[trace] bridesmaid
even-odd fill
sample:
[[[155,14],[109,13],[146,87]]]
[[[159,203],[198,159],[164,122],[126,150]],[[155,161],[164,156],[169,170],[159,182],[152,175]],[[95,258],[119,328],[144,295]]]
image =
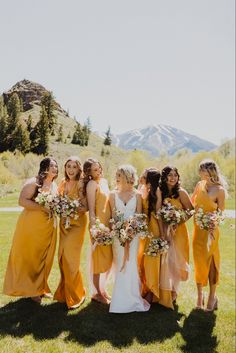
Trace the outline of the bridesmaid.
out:
[[[37,176],[27,180],[22,189],[19,198],[19,205],[24,208],[18,219],[10,253],[4,282],[3,293],[12,296],[30,297],[34,301],[40,303],[42,296],[49,296],[50,290],[47,281],[53,262],[56,244],[56,229],[53,217],[51,217],[46,209],[34,201],[38,193],[39,189],[46,192],[50,192],[56,195],[57,191],[57,187],[54,181],[57,177],[58,173],[58,169],[57,162],[52,158],[44,158],[40,163],[39,171]]]
[[[166,255],[163,254],[155,257],[143,255],[142,258],[143,275],[142,277],[144,286],[143,291],[146,300],[150,302],[158,302],[164,306],[173,309],[173,306],[171,292],[171,288],[167,278],[165,278],[165,284],[161,278],[161,270],[164,270]],[[144,171],[142,175],[143,183],[143,212],[147,215],[148,227],[149,232],[153,234],[153,238],[164,237],[163,229],[159,223],[159,221],[156,217],[156,211],[161,205],[161,194],[159,188],[158,188],[161,175],[159,171],[155,168],[149,168]],[[150,243],[150,239],[141,240],[141,253],[143,253]]]
[[[204,303],[203,292],[203,287],[207,285],[209,280],[209,288],[210,290],[207,304],[206,311],[212,311],[217,308],[218,302],[216,295],[216,287],[219,282],[220,259],[219,246],[219,228],[215,227],[213,234],[214,238],[211,242],[210,248],[207,247],[209,231],[200,229],[194,221],[193,242],[193,254],[195,274],[195,279],[197,287],[198,296],[197,301],[197,309],[203,308]],[[201,180],[196,186],[192,198],[196,211],[200,208],[202,208],[204,212],[210,212],[218,210],[223,211],[225,206],[225,196],[227,193],[227,185],[216,163],[212,160],[203,160],[199,166],[199,173]]]
[[[174,231],[170,237],[171,245],[168,253],[169,255],[168,257],[169,267],[172,283],[172,299],[174,303],[177,297],[177,292],[179,285],[179,281],[184,281],[188,280],[190,267],[189,266],[189,237],[187,228],[185,222],[182,222],[174,227]],[[177,208],[177,209],[192,210],[193,206],[187,191],[183,189],[180,185],[180,177],[177,168],[169,166],[167,166],[162,170],[161,177],[160,187],[162,198],[162,203],[168,202]],[[167,227],[165,227],[165,232],[167,231]],[[188,216],[189,219],[192,216]]]
[[[109,226],[109,221],[111,217],[111,213],[108,200],[109,190],[107,180],[102,177],[102,168],[100,163],[96,159],[89,158],[84,163],[83,167],[85,187],[89,211],[89,229],[94,225],[97,217],[105,226]],[[93,284],[95,293],[93,293],[92,299],[106,304],[110,304],[110,297],[105,290],[103,281],[101,279],[101,273],[105,278],[108,274],[112,265],[112,245],[97,245],[95,249],[92,252],[92,266]]]
[[[54,295],[54,299],[60,302],[65,302],[69,309],[74,309],[79,307],[85,299],[85,290],[80,269],[80,258],[86,230],[87,220],[87,216],[85,213],[87,210],[87,206],[86,199],[84,195],[84,187],[83,182],[81,179],[82,169],[81,162],[78,157],[72,156],[67,159],[64,166],[64,172],[65,178],[60,183],[58,188],[59,194],[63,196],[67,195],[71,199],[80,200],[82,205],[79,207],[78,212],[79,217],[77,220],[71,219],[69,228],[65,228],[65,219],[61,218],[60,223],[60,237],[58,257],[61,276],[60,282]]]

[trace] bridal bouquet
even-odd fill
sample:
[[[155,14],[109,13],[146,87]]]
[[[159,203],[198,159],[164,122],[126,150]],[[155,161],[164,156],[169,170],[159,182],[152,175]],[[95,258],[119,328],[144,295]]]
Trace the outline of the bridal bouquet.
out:
[[[125,246],[126,242],[128,241],[128,242],[132,241],[134,237],[138,235],[142,238],[148,237],[152,237],[152,235],[148,232],[148,228],[146,220],[146,215],[144,214],[139,214],[137,213],[125,220],[124,218],[124,214],[119,211],[116,211],[116,215],[115,219],[117,220],[111,219],[110,222],[112,225],[112,231],[113,237],[117,237],[120,242],[120,246]]]
[[[147,248],[144,253],[144,255],[149,256],[155,257],[156,256],[162,254],[167,253],[169,248],[169,242],[166,240],[159,238],[153,238],[155,239],[151,239],[149,244]]]
[[[90,228],[92,238],[94,242],[93,246],[96,247],[96,245],[111,245],[113,241],[113,235],[109,228],[107,227],[102,223],[101,223],[99,219],[97,218],[94,225]]]
[[[113,237],[117,237],[119,241],[121,246],[125,246],[126,241],[130,239],[130,235],[127,234],[126,229],[128,225],[127,219],[126,221],[124,218],[124,214],[121,212],[116,210],[115,215],[115,220],[114,218],[110,219],[111,227],[112,228],[111,233]]]
[[[190,210],[178,209],[170,203],[168,202],[164,202],[163,206],[160,208],[157,214],[162,218],[163,222],[168,224],[169,225],[178,225],[178,224],[187,220],[190,215],[191,217],[194,213],[194,210]]]
[[[213,233],[215,228],[219,225],[223,223],[224,219],[224,215],[222,211],[218,210],[210,212],[204,212],[202,208],[198,208],[195,215],[195,221],[198,226],[200,229],[209,231],[208,236],[207,248],[209,250],[211,243],[211,241],[215,239]]]
[[[71,199],[66,195],[64,196],[58,196],[55,199],[53,211],[60,217],[65,219],[65,227],[66,229],[70,227],[70,220],[71,218],[75,220],[79,218],[78,212],[78,208],[82,206],[81,202],[77,199]]]
[[[146,222],[147,216],[144,214],[135,213],[134,215],[129,217],[128,222],[128,226],[127,230],[130,232],[132,232],[136,235],[143,239],[148,237],[149,238],[153,237],[151,236],[153,235],[149,233],[148,229],[147,220]]]

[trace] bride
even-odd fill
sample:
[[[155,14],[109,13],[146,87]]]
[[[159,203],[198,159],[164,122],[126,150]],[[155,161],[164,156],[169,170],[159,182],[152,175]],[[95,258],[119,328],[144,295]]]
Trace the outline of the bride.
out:
[[[138,270],[138,264],[137,260],[139,245],[139,238],[135,237],[129,244],[129,256],[124,265],[124,248],[120,245],[119,241],[116,237],[113,244],[113,258],[115,270],[115,280],[109,312],[114,313],[127,313],[137,311],[149,311],[150,305],[146,300],[141,297],[141,285]],[[142,206],[141,195],[136,191],[134,187],[136,176],[136,171],[132,165],[122,165],[117,169],[116,176],[116,180],[117,188],[110,193],[109,199],[113,217],[115,219],[115,212],[119,211],[124,214],[124,218],[127,219],[135,213],[142,213]]]

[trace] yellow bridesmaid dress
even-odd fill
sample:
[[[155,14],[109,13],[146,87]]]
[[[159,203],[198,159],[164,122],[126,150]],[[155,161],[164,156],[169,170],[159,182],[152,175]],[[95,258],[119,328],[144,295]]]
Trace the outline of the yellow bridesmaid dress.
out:
[[[144,255],[142,260],[141,267],[143,267],[143,271],[141,270],[143,282],[143,292],[144,296],[147,292],[153,292],[153,302],[157,302],[162,305],[169,308],[173,308],[172,298],[170,289],[163,289],[160,282],[160,275],[162,270],[162,266],[164,266],[164,260],[166,256],[165,254],[161,255],[157,255],[156,257]],[[157,220],[153,211],[152,210],[148,224],[148,231],[153,234],[153,238],[157,238],[160,237],[160,233],[158,224]],[[141,251],[146,250],[151,240],[147,238],[143,240],[142,239],[140,245]],[[143,212],[148,216],[148,200],[144,198],[143,203]]]
[[[94,249],[92,253],[93,273],[96,274],[104,273],[110,270],[112,263],[112,257],[113,259],[112,250],[112,245],[97,245],[95,249]],[[100,222],[104,224],[105,226],[109,227],[109,221],[111,217],[111,212],[108,199],[108,194],[103,190],[102,185],[98,184],[96,192],[95,201],[95,212],[96,218],[99,218]]]
[[[14,235],[6,272],[3,289],[3,293],[7,295],[14,296],[32,297],[39,296],[50,292],[50,290],[47,282],[53,262],[55,252],[57,231],[53,217],[49,217],[48,213],[42,210],[30,210],[24,209],[18,219]]]
[[[178,225],[176,230],[172,238],[174,245],[175,251],[177,256],[179,269],[178,270],[178,276],[180,281],[184,281],[188,280],[189,276],[190,267],[189,266],[189,254],[190,250],[189,241],[189,236],[187,228],[185,223],[182,223]],[[180,198],[165,198],[165,201],[168,202],[174,206],[178,209],[183,209],[183,206],[179,199]]]
[[[216,270],[216,284],[220,283],[219,282],[220,259],[219,246],[219,229],[220,228],[216,227],[213,234],[215,239],[211,241],[209,250],[207,246],[208,238],[208,231],[200,229],[194,220],[193,241],[193,253],[195,276],[195,281],[203,286],[207,286],[210,267],[211,261],[214,261],[215,266]],[[195,196],[193,202],[195,209],[202,208],[204,212],[211,212],[217,210],[217,205],[208,195],[205,185],[205,181],[201,181],[198,186],[198,188]]]
[[[70,228],[65,229],[65,219],[60,219],[60,237],[58,254],[58,258],[61,275],[60,283],[54,295],[54,299],[60,302],[66,302],[68,309],[74,306],[78,306],[84,301],[86,292],[83,283],[82,276],[80,270],[80,264],[81,252],[85,236],[87,223],[87,214],[80,213],[78,220],[70,219]],[[83,197],[83,184],[79,181],[77,182],[67,195],[70,199],[78,199]],[[64,195],[66,185],[66,181],[63,179],[58,188],[61,195]]]

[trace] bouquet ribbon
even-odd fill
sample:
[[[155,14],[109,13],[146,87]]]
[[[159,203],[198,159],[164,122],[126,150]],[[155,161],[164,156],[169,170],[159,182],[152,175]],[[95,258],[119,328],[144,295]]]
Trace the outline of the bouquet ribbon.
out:
[[[120,270],[121,273],[125,268],[126,262],[129,261],[129,256],[130,242],[128,241],[126,241],[124,247],[124,253],[122,266]]]

